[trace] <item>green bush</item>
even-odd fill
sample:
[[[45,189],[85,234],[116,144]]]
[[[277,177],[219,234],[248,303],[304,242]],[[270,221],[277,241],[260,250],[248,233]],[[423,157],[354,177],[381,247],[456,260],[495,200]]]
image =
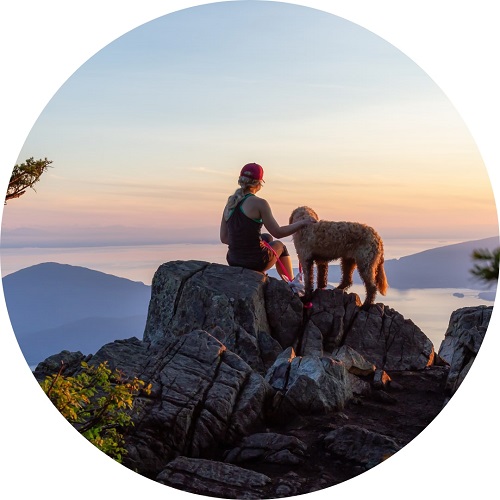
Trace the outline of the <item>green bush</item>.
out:
[[[126,380],[123,373],[119,370],[111,371],[106,361],[95,367],[82,362],[83,371],[74,377],[66,377],[62,375],[62,367],[58,374],[47,376],[41,383],[42,388],[51,401],[61,413],[75,428],[79,432],[98,448],[109,456],[121,463],[123,456],[126,452],[124,445],[124,432],[126,428],[133,425],[132,414],[136,396],[142,393],[150,395],[151,384],[146,386],[145,382],[139,379]]]

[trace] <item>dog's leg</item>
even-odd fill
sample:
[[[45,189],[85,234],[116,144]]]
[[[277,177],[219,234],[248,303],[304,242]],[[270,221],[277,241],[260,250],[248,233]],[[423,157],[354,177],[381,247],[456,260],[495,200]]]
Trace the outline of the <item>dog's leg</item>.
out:
[[[375,300],[376,295],[377,291],[377,286],[375,281],[375,277],[376,271],[374,267],[374,262],[367,265],[358,266],[359,273],[364,283],[366,292],[366,297],[361,309],[368,310],[370,306]]]
[[[319,289],[323,289],[327,287],[328,277],[328,261],[316,261],[317,275],[317,288]]]
[[[341,281],[337,288],[343,290],[348,289],[353,283],[353,273],[356,267],[355,259],[351,258],[341,258]]]

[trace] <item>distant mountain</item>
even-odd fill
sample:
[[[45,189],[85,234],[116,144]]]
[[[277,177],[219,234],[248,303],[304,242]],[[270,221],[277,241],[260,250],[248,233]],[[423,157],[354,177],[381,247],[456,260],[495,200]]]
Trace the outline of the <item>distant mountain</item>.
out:
[[[94,352],[104,344],[119,338],[137,337],[142,339],[151,292],[151,287],[141,283],[81,267],[54,263],[43,263],[9,274],[3,278],[4,294],[11,322],[21,348],[29,364],[34,364],[61,350],[79,350],[86,354]]]
[[[492,250],[500,246],[499,237],[494,237],[451,245],[425,251],[398,259],[391,259],[386,262],[385,268],[389,283],[391,287],[399,289],[424,288],[468,288],[481,290],[487,288],[472,275],[470,271],[474,265],[472,258],[473,251],[477,249],[487,249]]]
[[[17,338],[24,356],[29,364],[33,365],[50,356],[63,350],[74,351],[79,351],[85,354],[94,353],[105,344],[120,339],[125,339],[133,337],[142,338],[143,333],[146,322],[146,314],[134,316],[128,316],[121,318],[93,317],[82,319],[73,323],[67,323],[58,327],[34,332]]]
[[[473,250],[478,249],[487,249],[492,250],[500,246],[500,242],[498,236],[484,239],[449,245],[424,251],[408,256],[397,259],[390,259],[386,261],[384,266],[390,287],[403,290],[415,288],[419,289],[426,288],[466,288],[484,290],[488,287],[475,279],[470,272],[474,264],[471,257]],[[329,267],[328,282],[336,284],[340,281],[340,270],[337,262],[332,262]],[[359,274],[355,270],[354,277],[354,283],[361,284]],[[278,276],[274,269],[269,271],[269,275]]]

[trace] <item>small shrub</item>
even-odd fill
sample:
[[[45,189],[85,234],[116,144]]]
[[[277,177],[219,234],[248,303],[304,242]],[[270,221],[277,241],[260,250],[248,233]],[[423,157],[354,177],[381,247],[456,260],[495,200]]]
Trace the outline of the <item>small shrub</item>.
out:
[[[151,384],[146,386],[145,382],[137,378],[126,380],[123,373],[118,369],[113,372],[109,369],[107,361],[95,366],[82,362],[83,371],[74,377],[66,377],[62,375],[63,366],[58,374],[46,377],[41,383],[42,388],[51,401],[61,413],[75,428],[79,432],[98,448],[112,458],[121,463],[125,451],[123,434],[126,428],[133,425],[132,414],[136,397],[141,393],[150,394]]]

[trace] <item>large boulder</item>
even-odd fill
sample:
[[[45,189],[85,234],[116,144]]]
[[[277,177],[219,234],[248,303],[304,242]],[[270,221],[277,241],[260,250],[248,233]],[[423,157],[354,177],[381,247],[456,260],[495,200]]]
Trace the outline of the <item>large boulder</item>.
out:
[[[177,337],[172,337],[153,343],[132,339],[112,343],[105,346],[93,356],[90,362],[94,364],[107,361],[111,369],[119,368],[129,377],[135,376],[152,385],[151,395],[139,398],[134,420],[135,426],[127,433],[125,465],[153,479],[164,467],[165,463],[180,455],[195,457],[208,457],[221,447],[233,445],[263,424],[266,403],[274,394],[268,383],[246,363],[207,332],[199,330]]]
[[[228,498],[272,498],[301,494],[341,482],[379,463],[415,437],[442,407],[441,395],[448,366],[431,366],[435,357],[431,341],[409,320],[382,303],[362,312],[359,296],[336,290],[317,290],[308,309],[284,282],[256,272],[198,261],[177,261],[162,265],[155,275],[144,338],[115,341],[102,347],[95,355],[63,352],[40,363],[35,373],[39,380],[65,366],[65,375],[79,373],[81,360],[93,365],[106,361],[111,369],[119,368],[127,377],[137,377],[152,385],[152,392],[137,397],[133,428],[127,429],[124,465],[156,481],[197,494]],[[454,315],[439,357],[451,365],[448,387],[455,388],[477,351],[492,312],[482,309]],[[428,406],[429,386],[437,386],[432,407]],[[434,381],[436,368],[443,377]],[[319,456],[311,463],[311,454]]]
[[[302,349],[297,352],[304,354],[308,353],[315,354],[321,351],[329,355],[341,346],[350,346],[367,360],[383,370],[415,370],[422,369],[433,364],[435,354],[433,345],[429,338],[412,322],[393,309],[382,304],[373,304],[367,312],[361,309],[361,301],[357,295],[336,289],[332,290],[317,290],[312,301],[312,306],[301,343]]]
[[[179,457],[167,465],[157,476],[156,481],[162,484],[191,493],[220,498],[259,499],[269,497],[270,478],[263,474],[245,469],[231,464],[203,459],[196,459],[185,457]]]
[[[352,397],[352,391],[349,382],[346,368],[342,363],[329,357],[305,356],[296,356],[292,348],[288,348],[278,358],[266,375],[266,379],[276,392],[273,410],[275,418],[288,420],[294,416],[329,413],[343,408],[347,400]]]
[[[196,329],[202,329],[212,333],[221,340],[228,349],[237,354],[261,374],[265,373],[282,349],[293,343],[302,320],[302,304],[286,284],[273,279],[271,287],[274,291],[270,300],[268,291],[269,278],[264,274],[246,269],[196,261],[177,261],[163,264],[154,275],[152,286],[152,293],[144,336],[144,340],[154,342],[163,338],[183,335]]]
[[[446,391],[449,397],[453,395],[459,387],[467,374],[475,359],[484,339],[492,314],[493,306],[481,306],[466,307],[457,310],[452,313],[446,333],[438,352],[439,357],[449,364],[450,366],[446,383]]]
[[[402,448],[395,440],[388,436],[354,425],[345,425],[327,434],[324,441],[325,447],[329,453],[345,460],[357,463],[367,469],[372,468],[396,453]]]
[[[153,278],[151,301],[143,340],[155,342],[163,338],[180,336],[197,329],[208,331],[263,376],[286,347],[292,347],[299,356],[329,356],[343,344],[351,347],[379,369],[388,370],[422,369],[434,362],[434,348],[432,343],[416,325],[394,310],[382,304],[372,305],[368,311],[361,310],[361,302],[358,295],[337,290],[317,290],[314,295],[311,309],[304,309],[302,302],[283,281],[246,269],[198,261],[177,261],[163,264]]]
[[[271,432],[253,434],[245,438],[239,445],[228,452],[225,457],[225,461],[233,464],[259,461],[268,463],[297,465],[303,463],[305,457],[307,453],[307,445],[297,437]]]

